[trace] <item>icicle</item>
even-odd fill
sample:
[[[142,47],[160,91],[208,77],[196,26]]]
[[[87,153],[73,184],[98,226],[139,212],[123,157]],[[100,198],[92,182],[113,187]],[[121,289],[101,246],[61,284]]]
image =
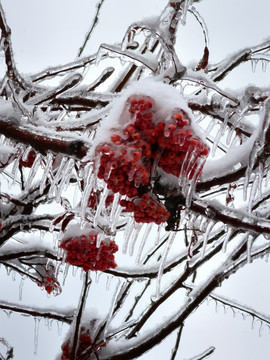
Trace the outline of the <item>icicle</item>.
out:
[[[247,236],[247,262],[250,263],[252,262],[251,255],[251,253],[253,241],[254,237],[249,234]]]
[[[65,266],[63,276],[62,286],[66,285],[65,284],[66,278],[67,278],[70,265],[71,264],[66,263]]]
[[[64,254],[65,250],[64,252],[64,249],[63,249],[59,247],[58,246],[57,256],[57,260],[59,260],[63,258]]]
[[[78,199],[79,199],[81,195],[81,190],[80,192],[79,186],[76,185],[74,190],[73,197],[73,207],[76,207],[78,203]]]
[[[47,231],[41,230],[40,233],[40,242],[43,243],[46,232]]]
[[[34,162],[30,170],[30,172],[25,185],[25,190],[27,190],[29,189],[34,178],[41,163],[42,158],[41,154],[38,153],[35,158]]]
[[[258,62],[258,60],[251,60],[251,65],[252,73],[255,73]]]
[[[24,287],[25,276],[22,276],[21,279],[19,287],[19,301],[22,301],[23,285]]]
[[[69,180],[72,173],[72,169],[74,168],[75,160],[71,158],[72,159],[69,159],[63,171],[62,177],[59,184],[56,188],[56,192],[55,194],[56,198],[56,202],[59,202],[60,200],[62,191],[66,183],[68,183],[68,179]]]
[[[233,146],[232,137],[235,132],[236,127],[239,125],[243,117],[243,116],[248,109],[249,109],[247,105],[241,112],[240,112],[236,110],[235,114],[233,115],[234,119],[231,119],[231,123],[232,125],[229,132],[228,133],[226,140],[226,144],[230,146],[228,147],[232,147]],[[234,139],[233,142],[235,139],[234,137]]]
[[[194,166],[196,166],[196,170],[195,171],[193,175],[192,173],[192,177],[188,182],[185,189],[184,188],[184,193],[186,197],[186,207],[187,209],[190,207],[194,191],[200,174],[202,170],[206,160],[206,158],[199,158]],[[191,168],[189,173],[187,175],[188,179],[191,175],[191,173],[193,169]]]
[[[44,318],[44,323],[47,328],[49,325],[49,318],[44,317],[46,318]]]
[[[157,246],[158,245],[160,241],[160,238],[162,227],[161,223],[159,226],[158,224],[158,228],[154,244]]]
[[[262,188],[264,175],[265,173],[264,164],[260,162],[259,165],[258,174],[257,172],[258,180],[258,196],[261,197],[262,195]]]
[[[110,222],[113,223],[114,221],[114,217],[116,213],[117,209],[117,207],[119,203],[120,194],[119,193],[115,193],[117,194],[114,194],[114,198],[111,210],[110,217]]]
[[[130,239],[134,228],[135,222],[133,217],[130,217],[127,224],[125,228],[124,236],[124,240],[122,249],[122,253],[125,254],[126,254],[129,242]]]
[[[225,108],[226,114],[225,112],[224,122],[221,124],[219,129],[216,135],[215,136],[212,148],[211,150],[213,158],[215,155],[215,153],[218,145],[220,141],[220,138],[224,135],[228,120],[229,115]]]
[[[148,223],[150,224],[146,224],[146,228],[141,241],[139,249],[137,255],[136,260],[136,264],[139,265],[140,263],[142,252],[144,248],[146,242],[152,229],[153,225],[153,223]]]
[[[195,154],[194,147],[190,146],[188,148],[184,159],[182,164],[180,172],[178,181],[180,186],[184,188],[186,184],[187,180],[187,175],[190,170],[190,168],[193,163],[195,159]]]
[[[48,321],[48,330],[51,331],[53,323],[53,319],[52,319]]]
[[[262,337],[262,333],[264,328],[262,320],[260,323],[259,332],[259,337]]]
[[[267,68],[268,62],[267,60],[261,60],[262,70],[264,72],[266,72]]]
[[[92,191],[95,180],[94,176],[92,176],[93,170],[93,165],[91,164],[87,164],[87,168],[86,170],[87,176],[84,180],[84,185],[85,187],[82,195],[81,204],[81,215],[83,219],[85,216],[86,210],[88,207],[89,198]]]
[[[253,202],[255,198],[259,185],[259,179],[257,175],[257,173],[254,180],[253,180],[250,192],[248,204],[248,211],[251,212],[252,210]]]
[[[4,310],[4,312],[9,320],[12,312],[11,310],[7,311],[9,310]]]
[[[205,118],[205,116],[204,115],[199,113],[196,118],[195,120],[197,124],[200,124]]]
[[[54,158],[53,154],[49,153],[48,153],[45,160],[46,164],[44,170],[40,184],[40,194],[42,194],[44,190],[49,173],[52,171],[52,166]]]
[[[216,124],[216,120],[217,119],[213,118],[208,125],[205,131],[205,137],[207,138],[209,135],[211,131],[215,125]]]
[[[105,201],[108,195],[109,191],[106,185],[105,186],[102,193],[100,194],[100,198],[99,203],[97,207],[97,208],[93,221],[93,225],[94,227],[97,226],[97,221],[101,214],[102,210],[104,207]]]
[[[185,0],[183,6],[183,10],[181,18],[181,24],[184,25],[186,24],[186,18],[188,10],[189,7],[193,4],[193,0]]]
[[[253,330],[255,326],[256,319],[253,315],[252,318],[251,329]]]
[[[106,286],[106,291],[109,291],[110,289],[111,284],[113,277],[114,276],[107,275]]]
[[[211,220],[208,223],[205,234],[204,233],[203,242],[201,253],[201,254],[200,258],[202,259],[204,257],[205,253],[208,240],[209,235],[215,224],[215,222]]]
[[[13,178],[13,182],[12,185],[14,185],[15,184],[17,172],[19,167],[19,163],[24,150],[25,149],[21,146],[18,146],[17,156],[14,161],[13,164],[11,172]]]
[[[66,165],[68,161],[68,159],[67,157],[63,157],[55,175],[54,176],[50,189],[48,195],[49,198],[53,197],[54,194],[57,190],[57,186],[59,182],[62,178],[63,174],[63,170],[64,170]]]
[[[114,214],[113,215],[111,222],[111,230],[113,233],[116,229],[116,226],[120,216],[123,209],[123,207],[118,203]],[[123,199],[127,198],[125,197],[125,196],[121,198]],[[120,198],[119,199],[120,201]]]
[[[76,277],[77,272],[78,268],[77,266],[72,266],[72,276],[75,277]]]
[[[85,273],[83,269],[81,267],[80,280],[82,281],[84,277],[84,275]]]
[[[131,237],[130,245],[129,250],[129,255],[133,257],[135,245],[138,238],[139,238],[139,234],[143,226],[143,223],[137,223],[135,222]]]
[[[249,159],[249,164],[248,164],[245,176],[243,191],[243,200],[246,201],[247,199],[247,192],[248,186],[250,179],[256,156],[257,152],[257,145],[256,147],[254,143],[254,146],[251,151]]]
[[[227,249],[227,246],[228,242],[230,239],[234,231],[234,229],[230,228],[229,229],[226,225],[225,230],[225,238],[223,242],[222,251],[223,252],[225,253]]]
[[[57,331],[59,336],[63,335],[62,334],[63,322],[61,321],[57,321]]]
[[[106,337],[109,325],[113,317],[113,311],[118,298],[120,293],[121,293],[121,288],[119,292],[119,290],[121,282],[120,279],[119,279],[117,284],[115,288],[114,294],[113,294],[110,307],[106,320],[106,324],[104,330],[104,340]]]
[[[34,332],[34,354],[37,355],[38,342],[39,330],[40,319],[38,318],[34,318],[35,323]]]
[[[169,237],[169,238],[166,243],[166,246],[162,255],[162,259],[161,260],[157,277],[156,290],[156,297],[159,298],[160,296],[160,290],[161,280],[164,270],[166,264],[166,260],[169,252],[171,248],[177,234],[176,232],[172,232]]]
[[[63,267],[66,263],[66,260],[68,252],[64,250],[62,256],[61,260],[60,258],[61,262],[61,264]]]
[[[100,272],[96,271],[95,274],[95,283],[98,284],[99,282],[99,280],[101,276],[102,272]]]
[[[12,271],[12,281],[15,281],[16,279],[16,272],[14,271]]]
[[[7,275],[9,276],[11,273],[11,268],[8,266],[4,267],[6,268]]]

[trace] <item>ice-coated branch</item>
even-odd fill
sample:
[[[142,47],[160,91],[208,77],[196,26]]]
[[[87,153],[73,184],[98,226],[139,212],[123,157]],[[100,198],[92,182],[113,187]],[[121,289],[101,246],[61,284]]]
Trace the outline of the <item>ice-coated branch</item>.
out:
[[[216,221],[220,221],[228,225],[240,230],[245,231],[250,231],[255,232],[259,234],[270,234],[270,222],[264,218],[260,218],[245,211],[235,209],[213,202],[197,199],[195,199],[191,205],[191,210],[197,213],[204,214],[209,217]]]
[[[192,311],[196,309],[204,298],[212,292],[214,288],[216,288],[220,281],[220,277],[221,273],[217,271],[208,283],[201,287],[199,295],[195,297],[190,299],[177,315],[175,315],[171,318],[169,322],[160,329],[156,330],[151,336],[145,336],[142,340],[142,337],[135,345],[133,342],[133,347],[130,349],[122,349],[117,353],[108,357],[101,356],[100,359],[105,360],[124,360],[134,359],[150,349],[161,342],[161,341],[175,330],[182,324]],[[179,285],[179,279],[176,284]]]
[[[241,64],[247,61],[252,61],[252,56],[259,52],[265,52],[270,50],[270,41],[269,39],[256,46],[240,50],[225,59],[219,63],[208,67],[209,74],[212,71],[211,77],[215,82],[220,81],[226,77],[231,71]]]
[[[8,121],[0,119],[0,133],[10,139],[31,146],[39,152],[45,154],[50,151],[56,154],[60,153],[68,155],[80,159],[84,157],[89,149],[89,146],[86,146],[84,142],[78,139],[78,137],[75,139],[67,139],[59,138],[56,133],[55,136],[51,136],[41,135],[41,132],[37,133],[36,128],[32,127],[28,125],[19,125],[13,121]]]
[[[195,8],[191,8],[193,9],[189,9],[189,10],[194,16],[196,20],[197,20],[201,27],[203,32],[205,46],[204,47],[204,52],[202,58],[196,67],[196,71],[198,71],[206,68],[208,64],[209,58],[209,46],[208,31],[207,26],[204,20],[199,13]]]
[[[173,1],[169,1],[168,3],[162,12],[159,19],[160,23],[160,27],[164,33],[168,34],[169,36],[170,43],[173,45],[175,43],[175,39],[176,33],[178,26],[180,20],[185,21],[186,12],[187,10],[185,6],[188,0],[177,0]]]
[[[0,309],[14,312],[34,317],[38,317],[46,319],[56,320],[64,323],[71,324],[73,320],[73,318],[74,310],[64,311],[57,310],[56,312],[54,308],[54,310],[48,311],[40,309],[34,309],[31,307],[23,306],[21,303],[18,307],[18,304],[12,304],[7,302],[1,301],[0,302]]]
[[[69,73],[75,70],[81,69],[88,65],[91,65],[95,63],[96,59],[96,54],[91,55],[77,60],[67,64],[59,66],[49,68],[37,74],[35,74],[31,76],[31,80],[34,82],[39,82],[45,80],[45,79],[54,77],[58,75],[62,75],[64,73]]]
[[[235,310],[240,312],[244,315],[250,315],[252,318],[257,319],[266,324],[270,325],[270,317],[262,314],[253,309],[248,306],[236,303],[236,302],[231,300],[215,294],[216,293],[213,293],[208,296],[212,299],[213,299],[219,303],[226,306],[230,308],[235,312]]]
[[[7,24],[3,8],[1,2],[0,4],[0,18],[1,40],[1,46],[4,51],[5,55],[5,63],[6,61],[7,70],[6,74],[9,79],[14,83],[15,87],[18,87],[18,91],[20,89],[25,89],[25,85],[23,80],[19,74],[16,68],[15,63],[13,56],[13,52],[11,42],[11,31],[8,25]]]
[[[47,102],[50,100],[55,99],[59,95],[69,90],[77,85],[82,81],[82,77],[80,74],[76,73],[69,76],[62,81],[62,82],[59,86],[52,90],[46,91],[44,93],[36,95],[27,100],[27,104],[30,105],[39,105]]]
[[[0,247],[9,239],[17,233],[21,231],[28,231],[32,229],[36,229],[41,230],[48,231],[50,226],[51,220],[55,219],[50,215],[16,215],[18,216],[13,216],[9,219],[5,220],[2,224],[2,228],[0,234]]]

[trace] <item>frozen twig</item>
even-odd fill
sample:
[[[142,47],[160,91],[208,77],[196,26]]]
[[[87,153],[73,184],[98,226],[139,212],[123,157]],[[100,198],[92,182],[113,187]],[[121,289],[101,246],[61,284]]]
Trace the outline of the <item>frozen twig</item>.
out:
[[[213,299],[219,303],[224,305],[227,306],[235,311],[235,310],[241,312],[244,316],[244,314],[249,315],[253,318],[255,318],[259,320],[268,325],[270,325],[270,317],[262,314],[251,308],[247,306],[242,305],[218,295],[217,295],[213,293],[208,296]]]
[[[191,358],[191,359],[188,360],[202,360],[209,357],[215,350],[215,347],[211,347],[213,346],[210,347],[202,353],[201,354]]]
[[[31,316],[34,317],[40,317],[40,318],[56,320],[64,323],[71,324],[73,319],[74,310],[65,312],[63,311],[54,311],[56,310],[47,311],[40,309],[38,309],[21,305],[8,303],[9,302],[0,301],[0,309],[13,312]]]
[[[174,348],[172,352],[171,359],[169,360],[174,360],[176,357],[177,353],[180,343],[180,341],[182,333],[184,326],[184,324],[181,324],[177,333],[176,341],[175,344]]]
[[[72,157],[79,158],[83,158],[86,154],[89,149],[84,143],[83,141],[77,139],[59,139],[59,136],[45,136],[43,130],[43,136],[41,133],[37,133],[36,128],[27,125],[23,126],[19,126],[13,122],[9,121],[0,120],[0,133],[13,140],[27,145],[31,145],[34,149],[44,154],[49,151],[53,152],[57,154],[60,153],[68,155]]]
[[[15,63],[13,56],[13,54],[11,42],[11,31],[8,25],[7,24],[2,4],[0,4],[0,28],[2,33],[1,36],[1,45],[5,53],[5,60],[7,68],[7,77],[14,83],[15,87],[18,87],[18,90],[21,89],[25,90],[25,85],[23,80],[19,74],[16,68]]]
[[[89,40],[92,33],[94,29],[97,25],[99,20],[99,15],[103,4],[105,0],[100,0],[96,5],[96,13],[90,28],[87,34],[86,35],[83,45],[80,48],[77,56],[80,57],[85,48],[87,43]]]
[[[70,360],[76,360],[76,350],[78,345],[78,341],[80,332],[81,323],[83,312],[89,289],[91,283],[91,279],[89,282],[89,274],[87,271],[84,276],[83,286],[77,313],[76,316],[74,320],[75,322],[74,331],[72,343],[72,346],[70,354]]]

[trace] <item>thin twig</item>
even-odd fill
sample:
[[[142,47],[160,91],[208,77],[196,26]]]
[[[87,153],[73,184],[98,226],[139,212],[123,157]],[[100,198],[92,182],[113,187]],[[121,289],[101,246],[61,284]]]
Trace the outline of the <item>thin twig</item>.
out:
[[[174,360],[177,354],[178,349],[180,344],[180,341],[184,325],[185,324],[181,324],[177,333],[177,335],[175,345],[172,353],[171,360]]]
[[[83,44],[80,48],[77,56],[80,57],[85,48],[86,45],[89,40],[92,33],[94,29],[97,25],[99,20],[99,16],[101,9],[102,6],[105,0],[100,0],[100,1],[96,6],[96,13],[90,28],[87,34]]]
[[[78,307],[78,311],[75,320],[75,326],[73,338],[71,351],[70,356],[70,360],[76,360],[76,352],[78,344],[80,329],[82,316],[84,308],[88,293],[91,282],[91,279],[89,282],[89,274],[90,273],[86,272],[84,278],[83,288]]]

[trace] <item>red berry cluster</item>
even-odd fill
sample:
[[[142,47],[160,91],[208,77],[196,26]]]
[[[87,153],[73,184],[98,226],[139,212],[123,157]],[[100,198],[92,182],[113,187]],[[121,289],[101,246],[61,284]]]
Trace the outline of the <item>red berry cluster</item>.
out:
[[[54,291],[57,294],[61,293],[61,289],[60,284],[56,279],[51,276],[47,276],[43,281],[42,283],[38,283],[38,286],[43,287],[44,287],[48,294],[50,294]]]
[[[97,247],[97,234],[91,233],[87,236],[83,235],[78,238],[73,237],[73,238],[64,239],[60,244],[59,247],[63,249],[67,252],[66,262],[72,265],[82,267],[84,271],[88,272],[90,270],[96,270],[104,271],[110,268],[115,268],[117,265],[114,260],[114,253],[117,252],[118,248],[114,241],[101,241],[100,245],[101,246]]]
[[[24,167],[31,168],[35,160],[36,156],[36,154],[34,150],[32,148],[28,154],[27,158],[24,161],[22,157],[19,161],[19,164]]]
[[[154,200],[146,193],[142,195],[142,197],[131,201],[125,200],[121,200],[120,203],[121,206],[125,207],[125,211],[134,212],[134,218],[136,222],[141,223],[149,223],[153,222],[157,224],[161,224],[163,222],[167,221],[170,214],[164,207],[164,206]]]
[[[98,177],[106,182],[108,188],[134,200],[131,201],[122,201],[121,205],[133,212],[137,222],[154,222],[158,224],[165,221],[169,215],[162,205],[152,199],[144,200],[140,194],[145,193],[145,189],[150,185],[151,176],[154,172],[153,166],[163,169],[166,173],[178,176],[183,175],[190,180],[195,176],[195,181],[199,178],[201,170],[199,159],[207,157],[208,148],[193,131],[189,117],[182,109],[165,120],[160,118],[153,107],[153,103],[147,98],[132,98],[130,101],[128,125],[123,130],[119,131],[111,136],[111,142],[98,146],[97,150],[100,155],[100,162],[98,170]]]
[[[80,358],[84,351],[88,349],[89,353],[89,355],[94,352],[96,352],[102,347],[106,346],[106,344],[103,340],[100,344],[93,344],[91,340],[90,333],[91,332],[83,327],[82,326],[80,333],[79,339],[79,343],[77,348],[75,358],[78,359]],[[61,346],[62,351],[61,360],[69,360],[70,358],[71,346],[71,342],[72,341],[68,340]]]
[[[160,131],[157,141],[160,149],[160,157],[158,166],[168,173],[179,177],[181,170],[185,173],[188,179],[192,179],[194,174],[195,174],[198,166],[198,159],[207,157],[209,148],[202,142],[198,136],[194,134],[190,124],[190,120],[186,117],[184,112],[178,112],[171,117],[169,124],[165,124],[161,122],[157,124]],[[197,179],[201,174],[196,174]],[[188,164],[190,160],[193,164]]]
[[[83,351],[92,346],[92,342],[90,337],[89,330],[86,331],[84,328],[82,328],[80,334],[79,340],[79,344],[76,353],[76,358],[79,358],[83,352]],[[61,360],[69,360],[70,358],[70,351],[71,353],[70,345],[71,345],[69,340],[63,344],[61,348],[62,348],[62,351]]]

